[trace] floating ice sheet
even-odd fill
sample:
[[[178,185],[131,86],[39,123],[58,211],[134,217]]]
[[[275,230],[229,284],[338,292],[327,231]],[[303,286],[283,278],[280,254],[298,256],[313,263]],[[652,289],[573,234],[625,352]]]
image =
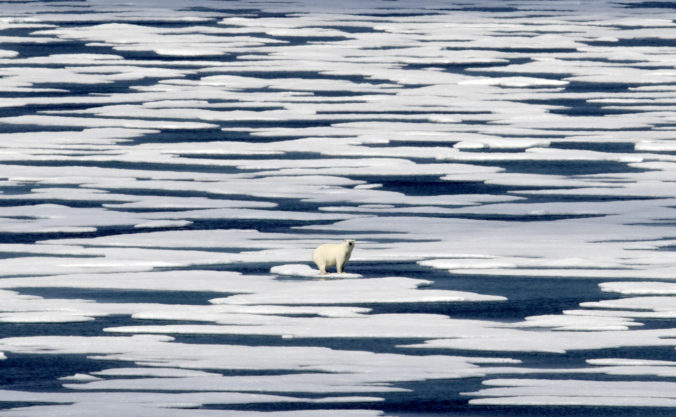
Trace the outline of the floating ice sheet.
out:
[[[627,295],[676,295],[676,283],[647,281],[637,282],[631,281],[633,282],[609,282],[600,284],[602,290],[609,292],[619,293]]]
[[[343,273],[333,273],[326,275],[321,275],[318,270],[311,267],[305,264],[288,264],[286,265],[280,265],[272,267],[269,271],[273,274],[284,276],[306,277],[313,278],[338,278],[336,279],[345,278],[360,278],[363,276],[359,274]]]
[[[621,381],[595,381],[548,379],[498,379],[483,382],[491,388],[485,388],[470,394],[483,396],[487,398],[474,399],[470,400],[470,404],[513,405],[574,405],[607,406],[673,407],[675,403],[673,382]]]
[[[615,325],[611,330],[589,331],[555,331],[547,332],[511,329],[494,329],[490,328],[465,329],[461,336],[453,338],[429,340],[423,344],[405,345],[411,348],[447,349],[491,351],[526,352],[539,352],[564,353],[575,350],[587,350],[626,347],[659,346],[672,346],[673,342],[668,339],[675,335],[674,329],[656,330],[618,330]]]

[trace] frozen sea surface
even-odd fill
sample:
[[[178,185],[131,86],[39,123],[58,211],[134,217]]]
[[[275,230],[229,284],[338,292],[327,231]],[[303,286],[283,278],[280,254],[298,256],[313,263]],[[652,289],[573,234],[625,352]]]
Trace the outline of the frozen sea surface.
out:
[[[676,8],[673,2],[480,1],[476,2],[363,0],[274,2],[198,0],[128,1],[3,1],[0,11],[0,409],[2,416],[242,416],[291,417],[460,416],[670,416],[676,413]],[[316,245],[348,238],[358,241],[346,273],[320,276],[310,259]]]

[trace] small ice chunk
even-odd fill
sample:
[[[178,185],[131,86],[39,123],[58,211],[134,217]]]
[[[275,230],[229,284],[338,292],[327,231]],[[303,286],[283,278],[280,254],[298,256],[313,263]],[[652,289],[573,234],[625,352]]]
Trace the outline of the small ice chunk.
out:
[[[88,382],[101,380],[102,379],[88,374],[76,373],[76,374],[69,376],[59,378],[59,380],[66,381]]]
[[[180,220],[158,220],[156,221],[150,221],[138,224],[133,227],[138,228],[159,228],[180,227],[184,227],[192,224],[192,221]]]
[[[640,359],[639,359],[615,358],[601,358],[597,359],[589,359],[585,361],[590,365],[607,366],[671,366],[669,367],[676,366],[676,362],[670,361]]]
[[[320,275],[319,271],[305,264],[286,264],[272,267],[269,271],[273,274],[285,276],[310,277],[314,278],[321,277],[325,277],[328,275]],[[361,278],[363,275],[350,273],[332,273],[328,276],[343,278]]]

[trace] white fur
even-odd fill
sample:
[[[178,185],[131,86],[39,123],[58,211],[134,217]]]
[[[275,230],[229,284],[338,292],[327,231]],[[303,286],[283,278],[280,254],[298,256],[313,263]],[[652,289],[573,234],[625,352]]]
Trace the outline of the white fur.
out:
[[[314,250],[312,259],[319,269],[321,274],[327,274],[327,267],[335,265],[338,273],[342,273],[350,257],[355,244],[355,240],[347,240],[336,244],[322,244]]]

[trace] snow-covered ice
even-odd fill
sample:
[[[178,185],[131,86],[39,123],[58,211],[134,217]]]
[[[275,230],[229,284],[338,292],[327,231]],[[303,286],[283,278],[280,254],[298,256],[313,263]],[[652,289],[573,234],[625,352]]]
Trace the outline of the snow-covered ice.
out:
[[[88,0],[82,2],[4,1],[0,21],[0,277],[0,414],[10,416],[267,416],[495,415],[496,410],[543,415],[554,409],[563,417],[594,412],[601,416],[672,411],[674,407],[676,290],[676,193],[674,4],[667,2],[479,2],[354,0],[290,2],[149,0],[138,4]],[[310,258],[319,243],[346,238],[359,240],[345,273],[320,276]]]

